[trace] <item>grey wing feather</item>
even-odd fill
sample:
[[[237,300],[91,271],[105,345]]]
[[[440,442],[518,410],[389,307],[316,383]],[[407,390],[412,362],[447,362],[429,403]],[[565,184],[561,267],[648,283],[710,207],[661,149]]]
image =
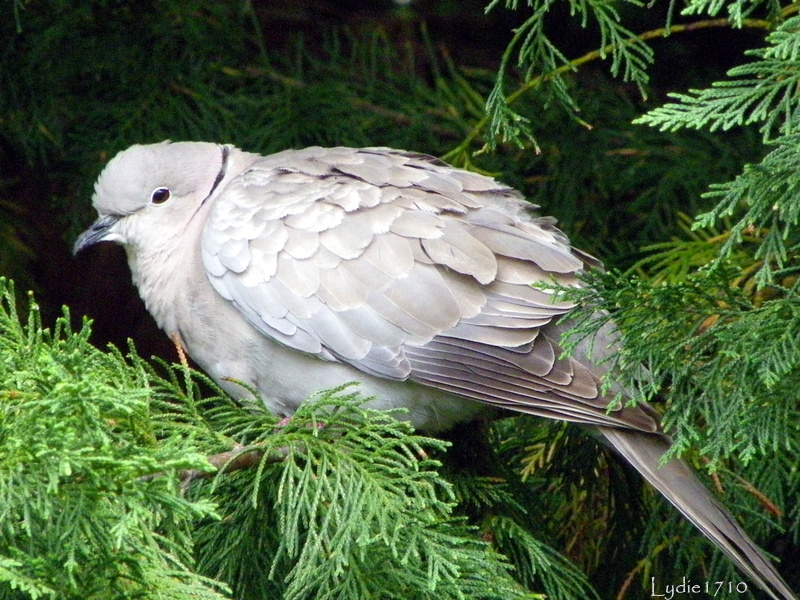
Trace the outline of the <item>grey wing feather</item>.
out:
[[[556,333],[547,333],[572,304],[555,301],[552,294],[529,284],[554,281],[567,285],[578,285],[577,275],[592,259],[573,250],[551,219],[536,218],[516,192],[489,178],[453,169],[427,157],[386,149],[311,148],[263,157],[231,182],[218,197],[203,234],[202,253],[210,282],[257,328],[290,348],[349,363],[367,373],[393,379],[408,379],[477,400],[523,412],[590,424],[621,425],[652,431],[657,427],[652,415],[636,408],[608,412],[608,398],[600,394],[598,376],[574,359],[560,359]]]
[[[730,513],[720,504],[686,464],[674,458],[662,466],[661,459],[670,446],[670,439],[664,435],[645,434],[635,431],[601,427],[601,432],[616,450],[627,460],[686,517],[709,538],[715,542],[741,569],[762,586],[774,600],[797,598],[793,592]]]

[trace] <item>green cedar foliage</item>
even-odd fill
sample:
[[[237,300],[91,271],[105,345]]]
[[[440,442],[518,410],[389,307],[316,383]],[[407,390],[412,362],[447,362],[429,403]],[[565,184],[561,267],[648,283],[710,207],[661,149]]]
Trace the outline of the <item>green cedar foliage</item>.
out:
[[[209,465],[191,440],[192,431],[158,440],[159,418],[151,412],[153,372],[141,360],[129,365],[117,351],[103,352],[88,344],[88,326],[73,332],[63,317],[52,332],[42,328],[34,303],[24,324],[17,320],[13,291],[4,279],[0,279],[0,550],[0,597],[5,599],[40,598],[186,598],[223,599],[224,586],[192,572],[191,530],[196,519],[217,517],[208,500],[188,501],[178,493],[177,473],[182,469],[208,469]],[[146,483],[140,477],[159,471],[164,475]]]
[[[274,418],[266,415],[234,419],[226,433],[236,439],[247,438],[268,456],[281,457],[274,465],[264,458],[258,466],[198,487],[200,495],[210,494],[223,512],[223,520],[205,524],[197,535],[201,570],[231,583],[238,598],[423,598],[532,598],[509,577],[508,568],[464,521],[453,516],[454,496],[450,486],[434,471],[439,464],[429,456],[444,449],[443,442],[413,434],[409,426],[386,413],[367,412],[357,407],[363,400],[356,394],[343,395],[335,389],[305,403],[288,423],[275,427]],[[217,408],[215,418],[230,419]]]
[[[511,104],[518,94],[507,95],[506,88],[508,73],[515,55],[517,67],[523,70],[525,82],[523,89],[526,93],[547,83],[547,96],[556,100],[573,118],[578,119],[579,108],[565,76],[574,66],[550,36],[546,16],[553,11],[554,3],[549,0],[528,0],[526,10],[531,13],[516,30],[502,58],[494,86],[487,99],[486,109],[489,120],[487,139],[488,147],[493,149],[497,136],[524,146],[525,138],[536,145],[536,141],[532,133],[531,120],[514,109]],[[643,93],[648,80],[647,68],[653,60],[653,51],[621,23],[619,7],[604,0],[569,0],[569,15],[576,19],[583,30],[599,29],[599,58],[610,58],[610,72],[615,77],[621,76],[624,82],[634,82]],[[517,10],[520,4],[518,0],[506,0],[505,7]],[[501,4],[501,0],[493,0],[487,7],[488,12]],[[631,4],[639,7],[637,0],[626,0]]]
[[[727,259],[748,233],[763,232],[754,258],[759,266],[756,278],[760,286],[769,285],[797,271],[796,250],[800,241],[797,234],[800,221],[797,173],[800,160],[798,137],[800,106],[796,92],[800,59],[800,17],[792,16],[781,23],[766,39],[768,47],[749,52],[756,60],[732,69],[728,73],[729,79],[716,83],[710,88],[672,95],[678,102],[665,105],[642,116],[638,121],[667,130],[689,127],[725,130],[735,126],[757,124],[763,139],[771,150],[759,164],[749,165],[731,182],[712,186],[706,197],[716,202],[714,208],[698,217],[697,228],[714,226],[723,219],[741,212],[720,252],[720,260]]]
[[[300,599],[419,598],[521,599],[541,597],[514,581],[512,565],[479,536],[481,532],[455,513],[455,490],[437,471],[445,442],[417,435],[395,415],[358,408],[364,399],[343,389],[325,392],[307,402],[289,423],[281,424],[259,404],[245,408],[222,396],[200,397],[198,384],[211,385],[203,377],[176,366],[161,374],[135,355],[101,351],[88,344],[89,325],[73,332],[64,316],[52,331],[42,329],[34,303],[24,324],[18,320],[13,291],[5,280],[0,280],[0,502],[0,598],[116,598]],[[498,545],[516,553],[522,580],[545,589],[550,597],[567,599],[592,594],[582,573],[509,517],[498,516],[495,528],[502,538]],[[236,449],[212,480],[202,477],[214,470],[204,454]],[[254,450],[259,452],[249,469],[226,470],[233,460]],[[502,493],[491,499],[495,510],[512,500]]]

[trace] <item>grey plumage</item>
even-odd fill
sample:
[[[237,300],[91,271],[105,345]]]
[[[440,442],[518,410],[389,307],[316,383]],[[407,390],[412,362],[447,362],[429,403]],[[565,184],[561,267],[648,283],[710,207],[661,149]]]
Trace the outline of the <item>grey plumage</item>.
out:
[[[564,326],[556,323],[573,305],[529,284],[554,281],[567,286],[579,286],[578,273],[598,262],[572,247],[552,219],[536,216],[517,192],[490,178],[455,169],[427,156],[383,148],[311,148],[260,157],[229,146],[203,143],[166,143],[130,148],[113,159],[98,179],[94,200],[99,220],[76,241],[76,251],[101,240],[115,241],[126,247],[134,281],[150,312],[166,332],[179,335],[190,356],[226,389],[240,397],[244,391],[223,378],[243,380],[258,390],[273,413],[289,416],[312,391],[360,379],[376,408],[406,407],[414,425],[436,431],[476,416],[483,404],[593,426],[656,488],[775,599],[797,598],[754,544],[682,461],[672,460],[659,469],[659,460],[670,444],[652,410],[644,405],[607,410],[610,398],[600,392],[601,369],[581,347],[568,359],[559,358],[558,338]],[[604,352],[612,352],[616,338],[610,328],[594,343]]]

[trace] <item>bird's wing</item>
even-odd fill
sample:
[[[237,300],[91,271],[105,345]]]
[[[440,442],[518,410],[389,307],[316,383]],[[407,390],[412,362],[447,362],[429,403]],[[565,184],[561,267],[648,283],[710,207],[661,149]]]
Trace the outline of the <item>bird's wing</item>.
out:
[[[398,380],[412,380],[459,395],[525,413],[578,422],[654,431],[657,426],[648,412],[638,408],[608,411],[608,398],[600,395],[597,375],[576,359],[560,359],[554,322],[573,306],[532,285],[540,282],[579,286],[577,275],[591,258],[573,249],[551,219],[535,217],[518,193],[490,178],[449,167],[429,157],[386,149],[312,148],[266,156],[230,182],[217,198],[202,237],[202,254],[208,276],[216,291],[233,303],[254,326],[291,349],[350,364],[371,375]]]

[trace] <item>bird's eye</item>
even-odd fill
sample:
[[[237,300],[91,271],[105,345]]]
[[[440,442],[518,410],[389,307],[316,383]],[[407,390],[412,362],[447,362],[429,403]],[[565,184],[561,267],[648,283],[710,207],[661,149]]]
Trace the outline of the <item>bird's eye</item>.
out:
[[[151,194],[150,200],[152,204],[162,204],[166,202],[170,198],[171,194],[170,189],[161,187],[154,190]]]

